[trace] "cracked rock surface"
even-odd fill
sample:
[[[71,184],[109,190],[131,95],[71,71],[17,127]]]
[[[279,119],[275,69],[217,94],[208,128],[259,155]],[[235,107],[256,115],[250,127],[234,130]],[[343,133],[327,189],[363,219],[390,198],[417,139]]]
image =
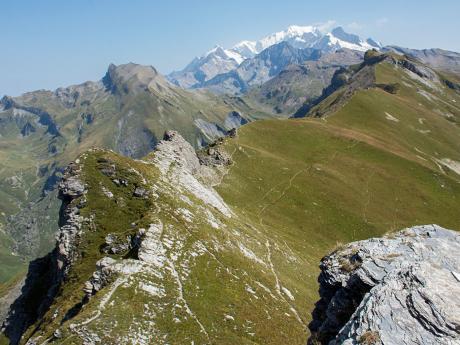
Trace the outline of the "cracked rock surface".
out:
[[[409,228],[390,236],[351,243],[322,259],[320,267],[321,271],[319,278],[321,299],[317,303],[309,327],[313,334],[308,343],[340,344],[460,344],[460,235],[456,232],[448,230],[436,225],[426,225]]]

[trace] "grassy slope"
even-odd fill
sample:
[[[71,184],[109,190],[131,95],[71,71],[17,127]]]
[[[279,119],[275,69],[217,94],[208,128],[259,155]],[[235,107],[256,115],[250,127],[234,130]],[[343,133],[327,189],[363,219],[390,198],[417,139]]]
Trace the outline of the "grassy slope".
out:
[[[449,169],[436,164],[435,159],[447,158],[460,161],[460,133],[458,122],[460,118],[459,95],[444,87],[440,92],[431,90],[424,85],[406,76],[404,71],[384,62],[376,67],[376,83],[405,82],[399,94],[393,95],[378,89],[363,90],[356,93],[346,105],[326,119],[308,119],[284,121],[267,121],[251,124],[241,129],[238,138],[227,143],[228,150],[233,153],[234,165],[218,189],[228,203],[241,214],[260,224],[268,236],[280,245],[273,258],[282,282],[298,293],[297,303],[307,319],[317,297],[317,267],[320,258],[340,243],[381,235],[387,232],[416,224],[437,223],[448,228],[460,230],[460,218],[458,214],[460,203],[460,176]],[[300,265],[289,265],[284,255],[291,250],[300,261]],[[437,99],[431,102],[416,90],[433,93]],[[399,122],[387,120],[385,111],[398,118]],[[439,114],[438,110],[450,112],[454,117],[447,118]]]
[[[3,289],[4,285],[8,286],[7,282],[12,282],[14,277],[20,272],[23,273],[27,265],[17,256],[11,254],[11,239],[6,235],[0,232],[0,263],[1,261],[0,270],[0,298],[7,291]]]
[[[211,342],[222,344],[304,344],[308,335],[305,330],[317,295],[318,262],[322,256],[342,243],[367,238],[415,224],[437,223],[448,228],[460,230],[460,176],[437,161],[446,158],[459,161],[458,95],[447,89],[432,90],[390,65],[379,64],[376,71],[376,83],[398,82],[402,84],[399,94],[390,94],[375,88],[359,91],[338,111],[325,119],[273,120],[255,122],[241,128],[237,138],[225,140],[224,146],[235,161],[217,189],[237,216],[230,219],[215,216],[224,225],[217,231],[208,224],[200,203],[188,195],[195,205],[189,205],[162,185],[156,207],[132,198],[132,186],[139,181],[129,168],[135,168],[151,183],[159,183],[158,172],[150,166],[109,153],[103,154],[119,166],[118,171],[131,181],[127,190],[116,186],[98,171],[97,154],[90,154],[86,160],[84,174],[90,189],[84,215],[95,214],[97,232],[88,232],[80,249],[85,256],[72,270],[70,277],[45,319],[40,331],[46,337],[51,334],[66,312],[81,299],[83,282],[91,275],[97,260],[103,256],[98,249],[107,233],[125,233],[135,221],[137,228],[161,218],[166,230],[162,236],[163,243],[173,243],[166,255],[178,255],[177,268],[182,281],[184,297],[210,335],[208,340],[194,321],[175,306],[179,301],[173,275],[167,269],[161,281],[148,273],[132,276],[132,280],[115,291],[101,316],[87,325],[88,331],[103,334],[104,343],[116,343],[116,339],[144,332],[151,341],[172,343]],[[77,324],[91,317],[108,289],[102,291],[70,322]],[[134,286],[143,281],[162,285],[167,293],[164,297],[150,297]],[[103,198],[100,183],[113,192],[116,199],[123,198],[128,206],[121,208]],[[186,207],[196,216],[189,224],[178,215],[177,210]],[[67,329],[68,321],[62,328],[66,344],[78,343],[78,339]],[[262,263],[249,259],[238,249],[243,243]],[[151,316],[152,307],[156,314],[153,328],[145,324]],[[421,89],[438,98],[434,102],[421,94]],[[203,246],[208,249],[196,256],[192,253]],[[58,318],[52,319],[55,307],[59,307]],[[228,321],[224,315],[234,315],[234,321]],[[300,322],[296,321],[293,309],[299,314]],[[450,119],[439,113],[452,113]],[[390,120],[385,111],[398,120]],[[292,294],[292,301],[282,287]],[[248,286],[256,292],[248,294]],[[176,324],[173,317],[183,320]],[[268,293],[257,282],[268,288]]]
[[[226,219],[213,210],[215,219],[224,227],[218,230],[211,226],[202,204],[190,194],[184,194],[193,204],[186,203],[179,196],[167,190],[168,186],[160,184],[159,197],[154,207],[150,201],[132,197],[134,186],[142,184],[138,174],[132,172],[133,167],[147,180],[149,185],[159,183],[157,169],[151,165],[131,160],[109,152],[98,151],[87,155],[81,176],[88,185],[87,203],[80,213],[84,216],[94,215],[94,224],[84,226],[84,241],[78,246],[82,257],[72,269],[54,304],[41,322],[38,333],[46,338],[59,326],[68,311],[79,303],[83,297],[82,286],[95,269],[95,262],[106,255],[99,252],[99,247],[108,233],[124,235],[134,234],[139,227],[146,227],[160,218],[166,228],[162,234],[162,243],[171,243],[165,252],[168,257],[175,257],[174,264],[182,283],[183,298],[208,332],[208,336],[204,335],[193,318],[187,313],[179,296],[177,283],[169,268],[161,270],[161,280],[153,267],[140,274],[132,275],[128,282],[114,291],[101,316],[84,326],[90,331],[98,333],[104,343],[115,344],[119,338],[132,340],[136,334],[146,333],[148,339],[156,343],[194,343],[245,344],[277,344],[290,341],[301,343],[305,338],[305,328],[293,318],[289,303],[284,299],[274,298],[254,282],[268,286],[272,285],[272,275],[270,270],[243,256],[237,247],[242,243],[264,258],[266,248],[261,236],[253,231],[259,225],[243,218]],[[65,344],[78,344],[79,340],[68,329],[69,325],[84,322],[92,317],[110,287],[95,296],[79,314],[61,327]],[[97,162],[102,156],[117,166],[117,178],[128,179],[128,187],[115,187],[111,179],[100,173],[101,164]],[[166,292],[165,296],[151,296],[138,287],[143,282],[162,287]],[[187,208],[194,214],[193,223],[188,223],[176,212],[182,208]],[[113,200],[107,200],[101,191],[102,186],[114,193]],[[111,256],[118,260],[131,257],[123,254]],[[234,321],[226,320],[225,315],[234,315]],[[117,205],[122,197],[125,205],[121,208]],[[254,295],[248,292],[249,287],[255,290]]]
[[[37,198],[40,193],[42,186],[37,186],[37,167],[40,161],[43,162],[43,157],[39,155],[39,151],[47,152],[47,143],[39,139],[38,136],[44,134],[44,129],[38,128],[37,137],[28,140],[21,140],[17,126],[13,121],[6,121],[0,129],[1,140],[0,149],[0,159],[1,163],[0,172],[0,259],[2,266],[0,269],[0,283],[4,283],[15,276],[16,273],[25,269],[26,265],[17,255],[12,255],[13,250],[12,248],[13,242],[11,234],[6,231],[7,218],[13,214],[17,213],[21,208],[26,206],[28,198],[33,199]],[[22,126],[27,120],[22,122],[15,119]]]
[[[54,139],[46,133],[46,127],[36,124],[37,116],[26,112],[16,116],[11,109],[0,113],[2,124],[0,131],[0,224],[6,230],[7,217],[16,214],[22,210],[26,215],[37,218],[42,215],[45,220],[39,220],[40,234],[32,239],[22,241],[18,251],[20,256],[32,257],[46,254],[54,243],[54,236],[57,226],[46,218],[56,219],[57,207],[48,207],[49,200],[40,201],[28,211],[29,201],[34,203],[42,198],[42,190],[49,173],[38,177],[38,168],[48,166],[50,172],[56,167],[64,167],[81,153],[94,146],[108,148],[117,151],[129,146],[142,136],[144,129],[149,130],[157,139],[161,138],[166,129],[177,129],[191,144],[196,145],[202,135],[193,124],[194,119],[199,118],[222,125],[227,113],[236,109],[248,116],[255,118],[269,116],[254,110],[238,99],[230,98],[223,100],[209,93],[203,92],[190,92],[169,86],[162,89],[151,89],[140,92],[128,92],[121,95],[114,95],[99,89],[93,93],[83,93],[73,107],[65,106],[50,92],[42,91],[26,94],[16,99],[18,103],[44,110],[49,113],[59,128],[62,138]],[[0,283],[8,280],[25,264],[16,256],[11,256],[12,238],[23,238],[25,224],[20,224],[8,233],[1,234],[0,243],[0,257],[11,264],[8,269],[0,270]],[[26,137],[21,136],[20,130],[27,123],[31,123],[37,130]],[[13,187],[9,181],[10,177],[20,177],[21,184]],[[144,146],[139,151],[149,152],[151,148],[144,138]],[[57,148],[57,154],[48,153],[48,147],[54,144]],[[83,114],[91,114],[93,119],[92,123],[86,123]],[[29,249],[30,242],[40,243],[37,248]]]

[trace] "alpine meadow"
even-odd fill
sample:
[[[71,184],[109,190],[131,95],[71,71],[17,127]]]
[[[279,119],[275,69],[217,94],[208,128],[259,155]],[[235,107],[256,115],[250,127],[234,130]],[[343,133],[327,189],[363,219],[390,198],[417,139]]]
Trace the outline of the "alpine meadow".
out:
[[[445,22],[458,32],[445,32],[441,47],[434,47],[429,35],[420,38],[412,29],[415,14],[399,24],[393,0],[384,8],[388,16],[371,22],[368,11],[383,11],[380,5],[363,4],[351,15],[358,20],[351,23],[348,5],[335,3],[338,22],[319,3],[314,14],[305,15],[312,25],[294,25],[252,41],[262,28],[279,26],[278,14],[296,21],[300,14],[287,8],[275,13],[259,4],[206,4],[185,5],[177,1],[159,5],[165,18],[144,22],[153,4],[139,0],[129,4],[82,2],[73,14],[74,4],[8,4],[5,8],[24,20],[36,9],[38,30],[25,36],[21,27],[9,26],[7,46],[14,36],[22,46],[35,37],[46,46],[57,48],[60,32],[51,30],[67,18],[74,49],[99,39],[115,40],[127,30],[140,36],[126,41],[126,49],[106,46],[115,61],[141,53],[155,65],[155,55],[148,55],[145,34],[175,38],[185,57],[190,43],[218,38],[224,42],[246,29],[246,39],[227,47],[219,45],[194,58],[184,67],[162,74],[163,68],[131,62],[111,64],[91,81],[52,90],[41,89],[14,96],[0,95],[0,345],[79,344],[180,344],[317,345],[460,344],[460,60],[458,35],[459,25]],[[225,18],[241,10],[240,26],[232,33],[211,27],[219,15]],[[13,68],[20,84],[22,59],[4,59],[6,79]],[[86,60],[73,60],[75,70],[103,55],[103,47],[90,49]],[[452,1],[429,5],[440,15],[460,8]],[[106,28],[101,25],[113,16],[113,26],[122,15],[128,28]],[[39,52],[52,61],[63,59],[54,48]],[[167,46],[155,50],[159,60],[169,64]],[[392,37],[392,24],[406,26],[408,31]],[[94,23],[73,32],[74,19]],[[166,22],[178,26],[167,31],[149,29]],[[363,36],[367,32],[384,35],[386,43]],[[260,13],[260,25],[245,20],[251,13]],[[410,48],[411,36],[416,43],[426,39],[425,48]],[[176,31],[191,22],[188,38]],[[196,34],[205,27],[210,37]],[[420,4],[419,15],[429,11]],[[305,6],[293,0],[292,8]],[[49,79],[65,77],[58,72]],[[14,23],[12,14],[5,23]]]

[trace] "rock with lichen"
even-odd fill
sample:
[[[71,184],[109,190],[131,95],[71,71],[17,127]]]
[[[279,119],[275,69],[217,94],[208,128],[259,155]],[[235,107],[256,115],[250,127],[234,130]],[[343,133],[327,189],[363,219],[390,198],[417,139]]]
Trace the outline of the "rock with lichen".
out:
[[[322,259],[320,267],[321,271],[319,278],[321,299],[317,302],[312,321],[309,326],[312,333],[309,344],[317,343],[334,345],[343,344],[460,344],[460,255],[460,235],[453,231],[447,230],[436,225],[427,225],[409,228],[390,236],[351,243]]]

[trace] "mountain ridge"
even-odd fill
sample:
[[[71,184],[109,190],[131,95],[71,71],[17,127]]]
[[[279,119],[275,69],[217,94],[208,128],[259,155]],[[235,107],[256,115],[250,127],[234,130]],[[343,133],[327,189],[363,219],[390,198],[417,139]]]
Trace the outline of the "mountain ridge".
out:
[[[55,252],[63,256],[63,265],[48,265],[68,274],[48,309],[25,330],[22,344],[31,339],[58,343],[93,341],[128,343],[134,339],[139,343],[209,343],[278,344],[282,343],[305,344],[309,336],[306,326],[312,319],[311,311],[318,299],[317,282],[319,259],[342,243],[375,237],[413,225],[437,223],[446,228],[459,229],[460,172],[454,162],[460,162],[459,143],[460,93],[443,82],[443,76],[421,63],[398,55],[369,52],[363,64],[349,67],[337,73],[338,82],[318,106],[318,118],[274,119],[251,122],[198,152],[176,132],[167,132],[155,151],[140,159],[131,159],[104,149],[92,149],[83,153],[67,169],[60,191],[66,195],[60,233]],[[345,263],[336,269],[346,272],[350,266]]]
[[[372,39],[364,40],[337,27],[329,31],[321,28],[293,26],[257,41],[243,41],[228,50],[218,45],[177,73],[175,82],[152,67],[133,63],[109,65],[102,79],[50,90],[36,90],[17,97],[4,96],[0,102],[0,262],[0,323],[5,317],[0,344],[59,343],[152,343],[305,344],[310,335],[308,325],[315,318],[314,305],[318,300],[317,281],[319,260],[345,243],[379,236],[418,224],[440,224],[443,228],[460,229],[458,214],[460,189],[460,54],[439,49],[412,49],[382,45]],[[358,343],[365,334],[353,320],[339,336]],[[341,275],[357,262],[346,255],[336,260]],[[356,309],[371,324],[366,306]],[[327,332],[330,319],[318,318]]]
[[[187,88],[196,88],[204,86],[204,83],[210,80],[220,74],[228,73],[237,68],[248,59],[252,59],[274,45],[284,42],[288,43],[293,47],[297,49],[316,49],[324,53],[329,53],[339,49],[344,48],[361,51],[363,52],[372,48],[381,48],[381,44],[369,38],[366,42],[355,35],[345,33],[342,27],[337,27],[330,32],[325,32],[324,28],[312,26],[299,26],[293,25],[284,30],[265,37],[257,41],[242,41],[238,43],[230,49],[226,49],[219,47],[208,52],[202,56],[195,59],[182,70],[173,72],[167,76],[170,81],[179,86]]]
[[[235,126],[259,117],[272,116],[253,109],[237,98],[219,98],[203,90],[183,90],[171,84],[152,67],[130,63],[121,66],[110,65],[102,80],[75,85],[50,91],[43,90],[26,93],[18,97],[3,97],[0,104],[0,154],[2,158],[1,167],[1,204],[0,226],[2,230],[2,242],[0,253],[6,262],[14,261],[10,268],[14,271],[24,265],[21,261],[22,256],[33,257],[49,250],[57,225],[51,212],[58,206],[54,200],[57,183],[62,175],[64,167],[73,160],[76,155],[94,146],[110,148],[127,156],[139,158],[151,151],[167,129],[180,130],[183,136],[197,148],[224,135]],[[10,270],[5,270],[5,277],[11,278]]]

